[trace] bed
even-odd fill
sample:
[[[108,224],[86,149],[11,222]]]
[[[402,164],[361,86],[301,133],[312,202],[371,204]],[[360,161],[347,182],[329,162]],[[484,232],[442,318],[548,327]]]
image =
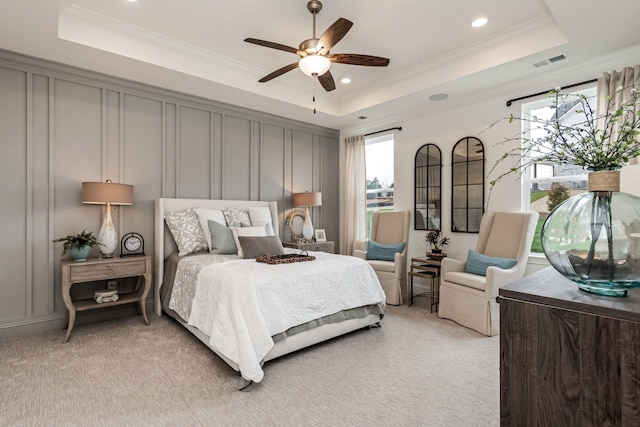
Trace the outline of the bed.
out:
[[[243,259],[237,255],[211,255],[208,250],[177,257],[179,247],[164,219],[197,209],[197,213],[235,210],[255,213],[262,222],[249,228],[266,227],[272,235],[279,236],[278,210],[276,202],[161,198],[155,200],[154,301],[155,314],[171,316],[206,345],[250,383],[262,381],[264,375],[262,367],[265,362],[320,342],[357,330],[380,325],[384,310],[385,295],[375,274],[367,262],[354,257],[314,252],[308,253],[316,259],[310,262],[275,265],[259,263],[254,259]],[[208,244],[213,247],[211,239],[215,234],[212,228]],[[284,253],[300,252],[292,249],[283,248]]]

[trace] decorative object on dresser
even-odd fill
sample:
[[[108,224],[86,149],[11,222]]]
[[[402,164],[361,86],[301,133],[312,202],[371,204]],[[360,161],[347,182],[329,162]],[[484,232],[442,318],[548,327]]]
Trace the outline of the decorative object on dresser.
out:
[[[319,192],[306,192],[302,193],[293,193],[293,206],[305,206],[305,217],[302,231],[302,235],[306,241],[310,241],[314,236],[314,230],[309,209],[310,206],[322,206],[322,194]]]
[[[96,204],[105,205],[105,212],[103,222],[98,237],[99,247],[103,257],[113,257],[118,244],[118,235],[112,220],[111,213],[111,205],[132,205],[133,201],[133,186],[124,184],[113,183],[109,178],[104,182],[83,182],[81,199],[83,204]]]
[[[597,107],[593,107],[594,97],[582,93],[572,94],[562,93],[559,89],[550,91],[549,95],[555,98],[553,115],[548,119],[537,117],[508,117],[509,122],[517,121],[519,125],[526,124],[531,129],[504,141],[518,140],[519,145],[503,154],[490,172],[496,171],[497,177],[490,181],[492,187],[507,175],[515,172],[519,177],[528,167],[538,164],[573,165],[590,171],[588,192],[571,197],[554,209],[543,223],[541,235],[542,248],[550,263],[555,269],[577,284],[582,290],[605,296],[626,296],[627,289],[640,286],[640,197],[620,192],[619,169],[640,155],[640,88],[637,84],[638,74],[628,66],[621,82],[605,84],[599,79]],[[510,162],[509,168],[500,172],[495,169],[503,161]]]
[[[487,211],[482,217],[475,251],[470,249],[466,261],[457,260],[449,257],[442,259],[439,307],[439,317],[453,320],[462,325],[488,336],[496,335],[499,331],[499,308],[496,300],[499,288],[523,277],[525,271],[538,217],[538,212],[503,212]]]
[[[135,256],[144,256],[144,240],[141,234],[135,232],[131,232],[124,235],[121,240],[120,251],[120,257]]]
[[[640,412],[638,408],[638,396],[640,380],[640,289],[631,289],[626,299],[609,298],[577,291],[574,283],[549,267],[499,289],[500,324],[500,417],[502,426],[640,426]]]
[[[326,234],[324,229],[316,229],[314,234],[316,242],[323,242],[327,240],[326,238]]]
[[[59,242],[64,242],[62,256],[64,256],[68,250],[69,251],[74,261],[86,261],[89,256],[92,247],[96,245],[100,245],[93,234],[93,232],[87,232],[85,228],[81,233],[73,235],[68,235],[64,237],[53,240],[54,243]]]
[[[627,290],[640,286],[640,197],[620,192],[620,171],[593,171],[588,174],[588,192],[571,197],[553,210],[544,222],[541,233],[542,248],[550,264],[563,275],[578,284],[579,289],[600,295],[622,297],[627,296]]]
[[[151,256],[123,258],[118,257],[106,258],[92,258],[81,264],[66,260],[61,262],[61,291],[63,300],[69,315],[68,324],[64,342],[68,341],[74,326],[77,312],[119,305],[135,303],[143,317],[145,324],[150,325],[146,312],[146,299],[152,285]],[[108,301],[101,297],[102,303],[98,303],[95,294],[93,299],[74,300],[71,295],[71,288],[92,282],[104,280],[109,280],[130,277],[138,277],[134,291],[117,295],[117,299]],[[106,292],[118,292],[113,289]]]
[[[410,211],[377,211],[372,214],[371,227],[371,238],[367,243],[367,250],[363,251],[358,249],[354,250],[353,255],[366,260],[373,268],[385,292],[387,304],[398,305],[403,304],[403,294],[406,293],[407,265],[406,258],[410,224]]]

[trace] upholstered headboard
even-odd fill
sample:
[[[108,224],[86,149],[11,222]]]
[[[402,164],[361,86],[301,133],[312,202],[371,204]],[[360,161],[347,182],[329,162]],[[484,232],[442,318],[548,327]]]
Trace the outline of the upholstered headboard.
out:
[[[157,198],[155,202],[154,229],[155,238],[154,259],[154,307],[156,314],[161,315],[162,310],[160,302],[160,289],[162,285],[164,273],[164,261],[170,254],[177,250],[176,244],[168,228],[165,223],[164,218],[166,213],[190,208],[201,208],[210,209],[233,208],[266,207],[270,208],[272,219],[272,226],[275,234],[279,235],[277,202],[257,201],[223,200],[196,199]]]

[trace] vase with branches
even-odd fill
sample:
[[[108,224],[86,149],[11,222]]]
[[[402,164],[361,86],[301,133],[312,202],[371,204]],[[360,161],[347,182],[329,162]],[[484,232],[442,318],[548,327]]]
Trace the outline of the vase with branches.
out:
[[[640,156],[640,99],[638,88],[619,88],[614,96],[606,99],[608,106],[606,114],[596,114],[585,94],[566,94],[557,89],[550,92],[555,98],[555,113],[550,119],[510,116],[507,122],[528,122],[530,130],[500,142],[519,141],[518,146],[505,151],[488,174],[497,176],[489,181],[491,188],[508,175],[515,174],[520,175],[533,164],[576,165],[589,171],[589,192],[572,197],[556,206],[543,225],[541,239],[544,253],[553,267],[568,278],[578,283],[581,289],[603,295],[625,296],[628,288],[640,286],[640,245],[633,242],[633,236],[640,232],[640,198],[620,192],[619,169],[628,163],[631,158]],[[564,123],[559,117],[570,108],[580,119],[573,123]],[[614,99],[626,91],[630,95],[614,108]],[[506,169],[498,170],[504,162],[510,162]]]

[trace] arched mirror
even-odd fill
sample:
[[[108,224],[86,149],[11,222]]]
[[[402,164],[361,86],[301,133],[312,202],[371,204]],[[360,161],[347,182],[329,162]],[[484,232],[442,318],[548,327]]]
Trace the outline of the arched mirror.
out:
[[[484,211],[484,168],[485,160],[483,143],[476,137],[465,137],[458,141],[453,148],[452,153],[452,216],[451,231],[459,232],[478,233],[481,218]]]
[[[417,152],[415,156],[415,185],[414,230],[441,230],[441,172],[442,166],[440,149],[435,144],[424,144]]]

